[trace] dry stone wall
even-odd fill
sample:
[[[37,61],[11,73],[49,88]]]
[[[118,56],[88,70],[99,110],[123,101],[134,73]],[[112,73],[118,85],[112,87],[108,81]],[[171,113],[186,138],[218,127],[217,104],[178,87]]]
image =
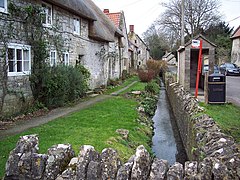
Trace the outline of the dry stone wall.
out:
[[[236,144],[232,138],[221,132],[221,129],[217,125],[214,120],[203,112],[203,108],[199,107],[198,102],[189,92],[184,91],[184,87],[177,83],[172,81],[172,79],[167,77],[165,80],[166,84],[167,92],[177,123],[184,146],[188,156],[191,162],[185,162],[185,175],[190,174],[195,177],[202,179],[240,179],[240,154]]]

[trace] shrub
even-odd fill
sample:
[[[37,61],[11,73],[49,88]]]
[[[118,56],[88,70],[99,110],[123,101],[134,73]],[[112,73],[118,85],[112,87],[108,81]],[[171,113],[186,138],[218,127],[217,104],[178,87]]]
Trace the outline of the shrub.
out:
[[[146,64],[147,64],[147,68],[153,70],[155,72],[155,76],[159,75],[160,72],[165,72],[167,69],[167,65],[166,61],[160,60],[155,60],[151,59],[147,61]]]
[[[155,72],[154,71],[150,69],[151,70],[139,70],[138,72],[138,76],[141,82],[149,82],[154,78],[155,74]]]
[[[90,76],[87,70],[82,67],[76,67],[60,65],[61,66],[49,67],[42,79],[43,83],[43,87],[42,102],[48,107],[53,107],[62,106],[68,102],[72,102],[78,99],[83,96],[88,89],[88,85],[87,81]]]
[[[152,81],[148,83],[147,84],[145,87],[145,91],[151,94],[158,94],[159,90],[159,84],[158,84],[154,81]]]

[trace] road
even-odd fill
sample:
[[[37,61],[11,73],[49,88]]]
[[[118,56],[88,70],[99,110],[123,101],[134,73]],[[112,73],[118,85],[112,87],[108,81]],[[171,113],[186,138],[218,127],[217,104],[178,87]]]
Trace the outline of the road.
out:
[[[239,106],[240,106],[240,77],[238,76],[226,76],[226,87],[227,101],[229,101]]]

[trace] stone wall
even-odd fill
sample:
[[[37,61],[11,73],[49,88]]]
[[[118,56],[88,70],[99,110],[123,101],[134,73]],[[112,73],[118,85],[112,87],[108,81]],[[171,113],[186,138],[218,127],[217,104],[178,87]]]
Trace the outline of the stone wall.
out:
[[[5,180],[20,179],[46,179],[51,180],[55,179],[60,180],[66,180],[87,179],[92,180],[96,179],[111,180],[117,179],[118,180],[142,180],[181,179],[185,178],[188,179],[196,177],[197,171],[197,162],[186,162],[185,169],[182,164],[176,162],[175,164],[169,167],[167,161],[156,158],[152,159],[146,149],[142,145],[137,148],[135,154],[126,163],[122,163],[119,158],[117,153],[114,149],[108,148],[104,149],[101,153],[96,152],[93,146],[86,145],[82,146],[77,157],[75,157],[75,154],[70,144],[61,144],[55,145],[48,149],[48,154],[38,154],[38,135],[29,135],[27,136],[22,136],[17,143],[16,148],[11,151],[9,158],[6,164]],[[206,175],[208,172],[208,166],[203,166],[206,164],[202,164],[201,169]]]
[[[240,175],[240,154],[236,144],[232,138],[221,132],[221,129],[217,125],[213,119],[207,115],[203,113],[203,109],[199,106],[197,100],[188,92],[184,91],[184,87],[177,83],[172,81],[172,79],[167,77],[165,79],[168,96],[172,107],[173,112],[176,118],[177,123],[184,146],[186,151],[189,158],[192,162],[192,167],[196,166],[196,174],[203,173],[202,168],[207,166],[207,176],[201,176],[205,179],[211,179],[212,176],[214,180],[215,179],[239,179]],[[185,164],[185,170],[186,168],[186,162]]]

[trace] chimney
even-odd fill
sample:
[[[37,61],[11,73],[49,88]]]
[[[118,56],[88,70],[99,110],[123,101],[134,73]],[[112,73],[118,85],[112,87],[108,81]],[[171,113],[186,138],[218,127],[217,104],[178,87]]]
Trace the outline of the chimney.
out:
[[[134,32],[134,25],[131,25],[129,26],[130,32]]]
[[[106,14],[110,13],[109,12],[109,9],[104,9],[103,13],[104,12]]]

